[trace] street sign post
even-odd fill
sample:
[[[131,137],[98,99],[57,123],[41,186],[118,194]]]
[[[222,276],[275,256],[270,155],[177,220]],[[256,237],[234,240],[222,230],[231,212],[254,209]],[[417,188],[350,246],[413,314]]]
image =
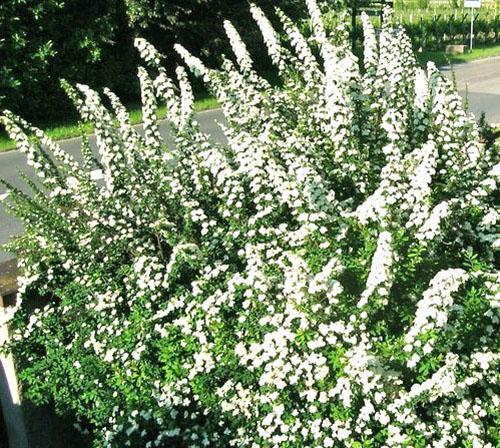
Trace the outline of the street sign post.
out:
[[[481,0],[464,0],[464,8],[470,8],[471,16],[471,20],[470,41],[470,50],[472,51],[473,44],[474,28],[474,9],[479,8],[481,5]]]

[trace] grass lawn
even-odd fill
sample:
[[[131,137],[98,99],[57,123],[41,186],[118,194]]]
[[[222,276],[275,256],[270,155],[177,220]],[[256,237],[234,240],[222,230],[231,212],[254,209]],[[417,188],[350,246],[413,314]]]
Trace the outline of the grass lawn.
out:
[[[480,59],[497,56],[500,56],[500,45],[483,45],[473,49],[472,51],[464,54],[448,55],[443,52],[445,51],[424,51],[420,53],[417,53],[417,58],[422,65],[425,65],[428,61],[432,61],[436,63],[436,65],[440,66],[452,64],[458,64]]]
[[[48,136],[55,140],[67,139],[68,138],[80,136],[80,130],[77,122],[72,121],[70,122],[64,122],[40,127],[45,130]],[[196,100],[195,103],[195,111],[199,112],[204,110],[216,108],[218,105],[215,98],[207,96]],[[4,152],[15,148],[15,143],[11,140],[10,140],[2,129],[0,132],[0,152]],[[133,124],[141,123],[142,119],[142,113],[140,105],[131,105],[129,108],[130,117]],[[157,112],[159,117],[165,117],[165,106],[159,108]],[[84,127],[86,133],[90,134],[94,131],[90,124],[85,124]]]

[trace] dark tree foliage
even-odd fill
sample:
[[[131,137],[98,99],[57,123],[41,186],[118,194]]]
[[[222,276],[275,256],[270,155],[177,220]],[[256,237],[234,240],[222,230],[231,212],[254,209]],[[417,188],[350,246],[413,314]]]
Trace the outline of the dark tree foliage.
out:
[[[136,35],[146,38],[172,61],[178,57],[172,50],[173,43],[181,43],[195,54],[200,55],[208,65],[219,66],[221,55],[231,56],[231,51],[223,27],[224,19],[230,20],[238,29],[242,30],[242,36],[260,69],[269,68],[268,56],[263,51],[262,39],[250,14],[248,6],[249,0],[175,0],[171,1],[155,0],[125,0],[130,24]],[[294,19],[302,17],[305,12],[305,3],[300,0],[251,0],[262,8],[273,21],[275,7],[279,7]]]
[[[249,13],[247,0],[45,0],[1,0],[0,8],[0,107],[10,109],[36,122],[68,117],[72,112],[71,106],[59,83],[62,77],[71,83],[82,82],[97,88],[108,86],[126,101],[138,100],[138,87],[129,80],[135,78],[137,62],[132,43],[135,36],[145,36],[167,56],[167,63],[172,70],[178,61],[172,51],[173,44],[178,42],[203,57],[208,64],[217,66],[220,61],[213,55],[230,54],[229,46],[223,30],[222,21],[228,19],[245,32],[243,37],[261,68],[266,68],[269,62],[262,52],[262,43]],[[276,5],[293,17],[300,15],[304,7],[303,2],[296,0],[256,0],[258,4],[271,16]]]
[[[95,86],[108,85],[123,94],[127,92],[127,83],[135,62],[132,58],[131,37],[127,29],[127,17],[121,0],[1,0],[0,8],[0,105],[40,122],[47,118],[64,117],[72,108],[59,85],[60,79],[65,78],[71,82],[91,83]]]

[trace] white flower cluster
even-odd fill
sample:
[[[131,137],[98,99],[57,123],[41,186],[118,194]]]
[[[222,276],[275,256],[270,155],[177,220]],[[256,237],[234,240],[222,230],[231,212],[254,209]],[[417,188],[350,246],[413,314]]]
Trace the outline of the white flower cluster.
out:
[[[79,417],[81,430],[93,433],[95,447],[288,447],[493,447],[498,445],[498,375],[499,275],[495,261],[498,239],[499,147],[482,145],[474,119],[464,111],[455,91],[431,63],[425,71],[418,68],[404,30],[392,28],[388,10],[378,41],[368,16],[363,16],[365,48],[363,69],[351,51],[342,25],[329,36],[316,0],[308,0],[313,36],[305,36],[282,11],[276,11],[286,36],[281,36],[258,6],[250,7],[272,59],[284,81],[278,88],[259,76],[238,32],[228,21],[224,24],[238,64],[226,60],[221,71],[210,69],[179,44],[175,48],[187,65],[215,95],[228,121],[221,127],[226,143],[216,143],[200,129],[193,111],[193,95],[186,70],[177,67],[175,79],[170,79],[156,50],[141,38],[135,43],[149,67],[139,70],[144,117],[143,134],[136,131],[117,96],[105,90],[113,110],[107,110],[99,94],[86,86],[66,87],[83,118],[95,125],[97,154],[84,142],[80,164],[40,131],[7,111],[1,119],[40,178],[31,197],[12,187],[2,202],[25,223],[25,235],[9,246],[18,252],[22,271],[19,306],[12,318],[13,341],[9,348],[24,368],[20,373],[28,397],[55,402]],[[167,144],[158,129],[157,102],[165,103],[175,144]],[[28,297],[35,292],[39,297],[35,311],[30,311]]]
[[[464,270],[460,269],[448,269],[450,270],[440,271],[432,280],[429,289],[425,291],[422,298],[418,303],[414,321],[405,336],[405,351],[410,352],[415,352],[415,343],[418,337],[424,334],[435,330],[444,327],[448,320],[449,311],[453,304],[453,293],[456,293],[460,286],[467,280],[468,276]],[[434,342],[433,338],[429,338],[422,350],[426,355],[432,351]],[[419,357],[416,352],[408,363],[408,367],[414,367]]]
[[[360,308],[366,305],[372,295],[376,290],[379,295],[384,297],[388,295],[391,284],[391,270],[395,257],[391,248],[392,238],[391,234],[385,230],[378,236],[377,248],[373,257],[370,271],[366,283],[366,288],[361,295],[361,297],[357,305]]]

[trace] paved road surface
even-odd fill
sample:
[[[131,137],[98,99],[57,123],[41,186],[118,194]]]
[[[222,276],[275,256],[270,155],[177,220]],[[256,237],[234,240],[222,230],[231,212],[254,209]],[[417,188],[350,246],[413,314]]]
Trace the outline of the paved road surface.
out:
[[[460,93],[464,96],[467,89],[471,109],[478,117],[481,111],[485,111],[490,122],[495,123],[500,123],[500,57],[453,66]],[[15,186],[22,187],[24,183],[19,180],[18,174],[20,170],[32,175],[32,170],[26,166],[24,156],[17,151],[13,151],[6,153],[0,153],[0,176]],[[223,137],[222,132],[214,121],[223,119],[221,112],[217,110],[203,112],[198,115],[198,119],[204,131],[208,132],[216,140],[220,141]],[[0,245],[8,241],[11,235],[18,235],[23,231],[19,222],[5,213],[0,204]],[[65,140],[62,144],[63,148],[77,159],[80,151],[80,139]],[[0,262],[13,258],[9,254],[0,251]],[[167,125],[164,121],[161,126],[162,135],[167,136]],[[0,185],[0,197],[6,190]],[[443,68],[446,73],[451,74],[450,68]]]
[[[500,57],[496,57],[455,65],[453,68],[456,77],[458,90],[463,97],[468,96],[469,104],[471,111],[478,117],[484,111],[489,122],[494,123],[500,123]],[[448,67],[443,69],[447,74],[451,76],[451,71]]]
[[[25,156],[18,151],[11,151],[4,153],[0,153],[0,177],[4,179],[12,185],[18,188],[25,190],[25,184],[19,177],[18,172],[26,172],[31,177],[35,177],[34,171],[25,164]],[[224,138],[223,134],[216,121],[220,122],[224,121],[223,113],[219,110],[201,112],[197,115],[197,119],[203,131],[209,133],[215,141],[220,141]],[[9,239],[11,235],[19,235],[22,231],[22,227],[19,221],[6,213],[0,202],[0,245],[5,244]],[[81,161],[80,150],[81,138],[74,138],[61,143],[62,147],[77,160]],[[168,125],[166,121],[160,122],[160,131],[167,142],[172,142],[168,135]],[[11,255],[0,250],[0,263],[7,260],[12,259]],[[5,192],[4,185],[0,185],[0,198]],[[95,147],[95,137],[90,138],[91,146]]]

